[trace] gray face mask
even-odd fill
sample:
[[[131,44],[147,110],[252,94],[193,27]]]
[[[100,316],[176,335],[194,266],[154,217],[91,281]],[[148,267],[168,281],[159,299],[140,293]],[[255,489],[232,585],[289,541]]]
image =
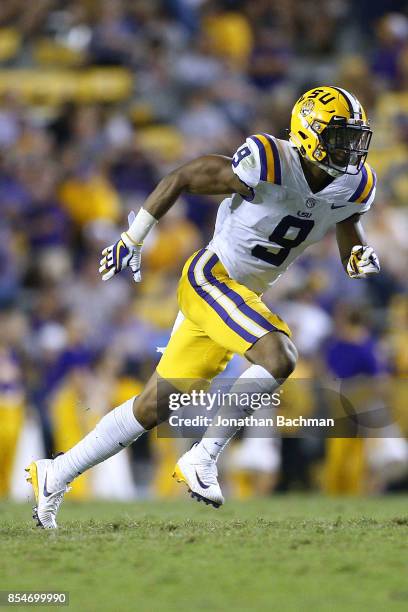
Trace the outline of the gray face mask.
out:
[[[321,142],[324,148],[327,152],[327,159],[326,163],[320,162],[319,166],[326,170],[331,176],[337,176],[340,174],[357,174],[360,170],[364,163],[367,155],[372,133],[367,125],[351,125],[345,124],[345,121],[339,121],[327,126],[327,127],[321,135]]]

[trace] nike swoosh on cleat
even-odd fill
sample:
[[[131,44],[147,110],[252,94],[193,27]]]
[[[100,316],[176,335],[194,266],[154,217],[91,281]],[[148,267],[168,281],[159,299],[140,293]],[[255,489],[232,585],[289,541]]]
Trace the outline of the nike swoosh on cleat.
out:
[[[347,206],[345,205],[338,205],[336,206],[335,204],[331,204],[331,208],[332,210],[342,208]]]
[[[47,497],[51,495],[52,493],[48,491],[46,487],[47,481],[47,473],[45,479],[44,483],[43,492],[45,497]]]
[[[197,471],[195,470],[196,477],[199,484],[202,488],[207,489],[211,486],[203,483],[198,475]]]

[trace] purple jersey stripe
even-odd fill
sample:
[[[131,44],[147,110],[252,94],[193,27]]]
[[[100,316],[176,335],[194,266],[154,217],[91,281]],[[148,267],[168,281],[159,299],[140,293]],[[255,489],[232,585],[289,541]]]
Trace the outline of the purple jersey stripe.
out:
[[[232,300],[241,312],[264,329],[268,331],[276,331],[277,328],[255,310],[253,309],[244,302],[242,297],[236,292],[231,289],[228,285],[220,281],[213,275],[211,271],[214,266],[220,259],[214,254],[204,268],[204,276],[209,282],[219,288],[222,293]]]
[[[367,203],[369,200],[376,185],[377,179],[375,171],[372,168],[373,178],[373,184],[368,194],[362,201],[362,203]]]
[[[266,152],[263,143],[255,136],[251,136],[251,138],[256,144],[258,148],[260,156],[261,167],[260,180],[265,181],[267,181],[267,161]]]
[[[349,199],[348,201],[351,202],[357,200],[363,192],[366,186],[368,180],[368,176],[367,171],[364,165],[363,164],[362,173],[362,177],[359,186]]]
[[[224,322],[243,339],[252,344],[256,342],[258,338],[243,328],[233,320],[225,309],[209,294],[196,283],[194,273],[194,269],[198,261],[205,251],[203,248],[194,258],[189,266],[188,277],[190,283],[198,295],[208,303],[217,313]]]
[[[274,183],[280,185],[282,180],[281,173],[281,167],[279,153],[277,146],[273,139],[267,133],[262,134],[266,137],[271,146],[273,154],[274,160]]]

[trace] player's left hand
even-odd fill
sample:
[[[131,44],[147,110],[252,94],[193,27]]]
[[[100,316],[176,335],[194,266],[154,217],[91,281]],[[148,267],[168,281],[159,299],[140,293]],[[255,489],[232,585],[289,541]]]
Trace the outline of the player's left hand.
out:
[[[102,252],[99,271],[102,276],[102,280],[106,281],[126,268],[129,267],[132,271],[134,282],[141,282],[141,252],[142,244],[134,244],[131,240],[126,232],[123,232],[119,240],[115,243],[105,248]],[[128,217],[129,227],[136,216],[133,210]]]
[[[371,274],[376,274],[380,272],[380,265],[378,257],[372,247],[359,245],[355,245],[352,249],[350,257],[347,266],[348,275],[352,278],[363,278]]]

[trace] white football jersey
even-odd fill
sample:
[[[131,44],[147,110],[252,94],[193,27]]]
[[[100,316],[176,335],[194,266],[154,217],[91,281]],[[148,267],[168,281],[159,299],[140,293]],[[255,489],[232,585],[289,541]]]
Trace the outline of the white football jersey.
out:
[[[265,291],[309,245],[318,242],[335,224],[357,213],[367,212],[374,200],[376,187],[376,174],[366,162],[358,175],[343,175],[334,179],[328,186],[316,193],[312,192],[305,178],[297,150],[288,141],[277,139],[267,134],[258,134],[248,138],[235,154],[232,163],[233,170],[246,185],[252,188],[252,196],[245,198],[237,193],[222,201],[218,211],[214,235],[208,247],[215,252],[232,278],[259,293]]]

